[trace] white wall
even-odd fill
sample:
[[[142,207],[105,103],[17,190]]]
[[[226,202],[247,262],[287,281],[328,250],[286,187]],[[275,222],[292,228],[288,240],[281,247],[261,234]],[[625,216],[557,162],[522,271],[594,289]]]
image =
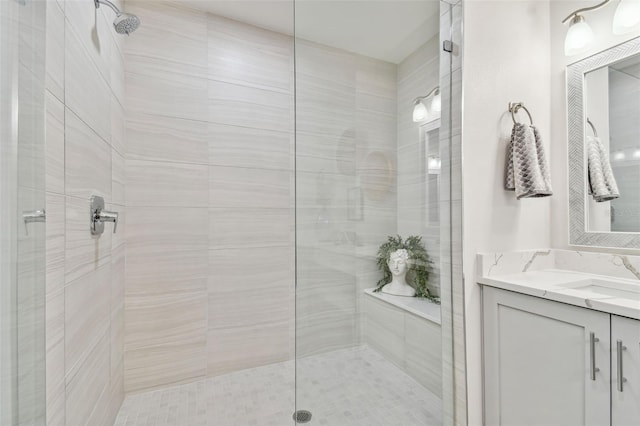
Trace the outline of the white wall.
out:
[[[611,30],[616,4],[611,4],[600,10],[586,14],[585,17],[595,33],[596,37],[591,47],[582,54],[571,57],[564,57],[564,43],[567,27],[561,24],[562,19],[575,10],[582,7],[593,5],[593,2],[583,1],[552,1],[550,9],[551,35],[550,65],[551,79],[551,137],[553,141],[551,148],[551,155],[552,159],[551,170],[555,185],[554,192],[551,202],[551,215],[554,219],[551,224],[551,246],[555,248],[569,248],[568,234],[567,149],[566,102],[565,67],[572,63],[630,39],[640,36],[640,27],[636,27],[635,31],[625,35],[614,35]],[[623,250],[580,247],[581,250],[619,252]],[[640,254],[640,250],[626,250],[627,253]]]
[[[463,252],[465,283],[468,404],[469,425],[482,424],[480,292],[475,280],[475,257],[477,252],[528,249],[550,246],[551,236],[550,197],[517,201],[513,193],[503,190],[503,180],[506,144],[513,124],[507,110],[509,101],[523,101],[530,111],[541,132],[546,148],[550,146],[549,81],[549,2],[532,0],[515,2],[493,1],[467,1],[464,11],[463,126],[463,186],[464,208],[463,219],[464,245]],[[553,181],[555,191],[563,183],[556,177]]]

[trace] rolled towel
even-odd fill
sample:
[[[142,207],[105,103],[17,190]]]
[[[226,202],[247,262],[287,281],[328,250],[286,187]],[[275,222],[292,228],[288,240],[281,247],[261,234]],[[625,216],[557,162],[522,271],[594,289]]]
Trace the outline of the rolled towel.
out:
[[[549,196],[553,194],[549,172],[549,168],[540,134],[535,126],[516,123],[513,128],[511,138],[507,152],[507,160],[505,182],[505,189],[515,191],[517,199],[543,197]]]
[[[611,166],[608,153],[601,141],[598,137],[587,136],[587,158],[588,162],[589,192],[593,197],[596,202],[610,201],[619,197],[619,190]]]

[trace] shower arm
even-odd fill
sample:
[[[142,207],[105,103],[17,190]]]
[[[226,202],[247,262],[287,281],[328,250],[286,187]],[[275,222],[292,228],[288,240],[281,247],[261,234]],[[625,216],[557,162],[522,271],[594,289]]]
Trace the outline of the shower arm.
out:
[[[100,6],[100,4],[103,4],[109,7],[115,12],[117,16],[120,16],[122,13],[117,6],[116,6],[111,2],[108,0],[94,0],[95,6],[97,10]]]

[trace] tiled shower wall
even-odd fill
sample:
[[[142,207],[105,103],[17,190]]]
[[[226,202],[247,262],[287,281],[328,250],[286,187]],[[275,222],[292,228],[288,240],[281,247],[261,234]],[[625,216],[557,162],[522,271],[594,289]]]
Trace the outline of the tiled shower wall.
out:
[[[123,321],[125,249],[124,228],[121,223],[117,234],[112,234],[112,224],[107,224],[103,235],[94,238],[89,232],[89,197],[93,194],[103,196],[109,209],[119,211],[124,222],[124,79],[122,38],[113,31],[111,9],[101,8],[97,13],[92,1],[47,1],[46,38],[46,208],[47,214],[46,257],[46,378],[47,425],[112,424],[123,398]]]
[[[293,264],[293,45],[290,37],[168,3],[146,2],[127,2],[127,10],[138,15],[144,24],[126,42],[127,171],[128,241],[126,281],[125,388],[129,391],[159,387],[292,358],[294,273]]]
[[[413,100],[417,97],[426,95],[439,84],[440,72],[439,35],[436,35],[401,62],[398,66],[397,86],[398,90],[397,122],[398,152],[398,201],[397,205],[398,219],[398,233],[405,238],[411,235],[421,235],[432,264],[428,282],[428,287],[433,294],[439,295],[440,279],[439,269],[440,257],[440,222],[429,219],[439,215],[431,210],[439,208],[439,194],[430,192],[433,188],[428,179],[442,179],[440,175],[428,174],[426,167],[426,147],[420,136],[420,126],[424,123],[414,123],[412,117],[414,104]]]
[[[169,3],[127,2],[127,10],[140,16],[144,24],[126,43],[127,127],[127,236],[125,378],[127,392],[164,386],[293,358],[295,322],[300,356],[359,344],[358,301],[362,289],[356,286],[356,270],[371,271],[375,249],[380,239],[395,233],[395,142],[396,65],[299,40],[297,45],[298,219],[298,314],[294,314],[293,38]],[[347,217],[348,190],[363,185],[363,219]],[[360,252],[366,252],[362,266],[354,262]],[[379,158],[387,159],[380,171]],[[321,220],[327,210],[331,220]],[[362,183],[355,176],[368,176]]]
[[[303,40],[296,40],[296,156],[297,226],[296,355],[300,357],[358,345],[360,341],[361,305],[364,289],[374,287],[378,278],[375,262],[375,254],[380,242],[396,232],[396,190],[395,186],[396,146],[396,65]]]

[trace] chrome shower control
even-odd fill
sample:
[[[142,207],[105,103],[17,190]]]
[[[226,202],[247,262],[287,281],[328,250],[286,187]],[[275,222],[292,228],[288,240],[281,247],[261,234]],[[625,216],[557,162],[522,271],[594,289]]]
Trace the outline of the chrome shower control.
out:
[[[25,231],[27,236],[29,235],[28,230],[28,224],[35,222],[46,222],[46,213],[44,209],[42,210],[24,211],[22,215],[25,225]]]
[[[104,210],[105,205],[103,197],[98,196],[92,196],[90,199],[90,227],[92,235],[101,235],[104,231],[104,222],[114,222],[113,233],[116,233],[118,220],[118,213]]]

